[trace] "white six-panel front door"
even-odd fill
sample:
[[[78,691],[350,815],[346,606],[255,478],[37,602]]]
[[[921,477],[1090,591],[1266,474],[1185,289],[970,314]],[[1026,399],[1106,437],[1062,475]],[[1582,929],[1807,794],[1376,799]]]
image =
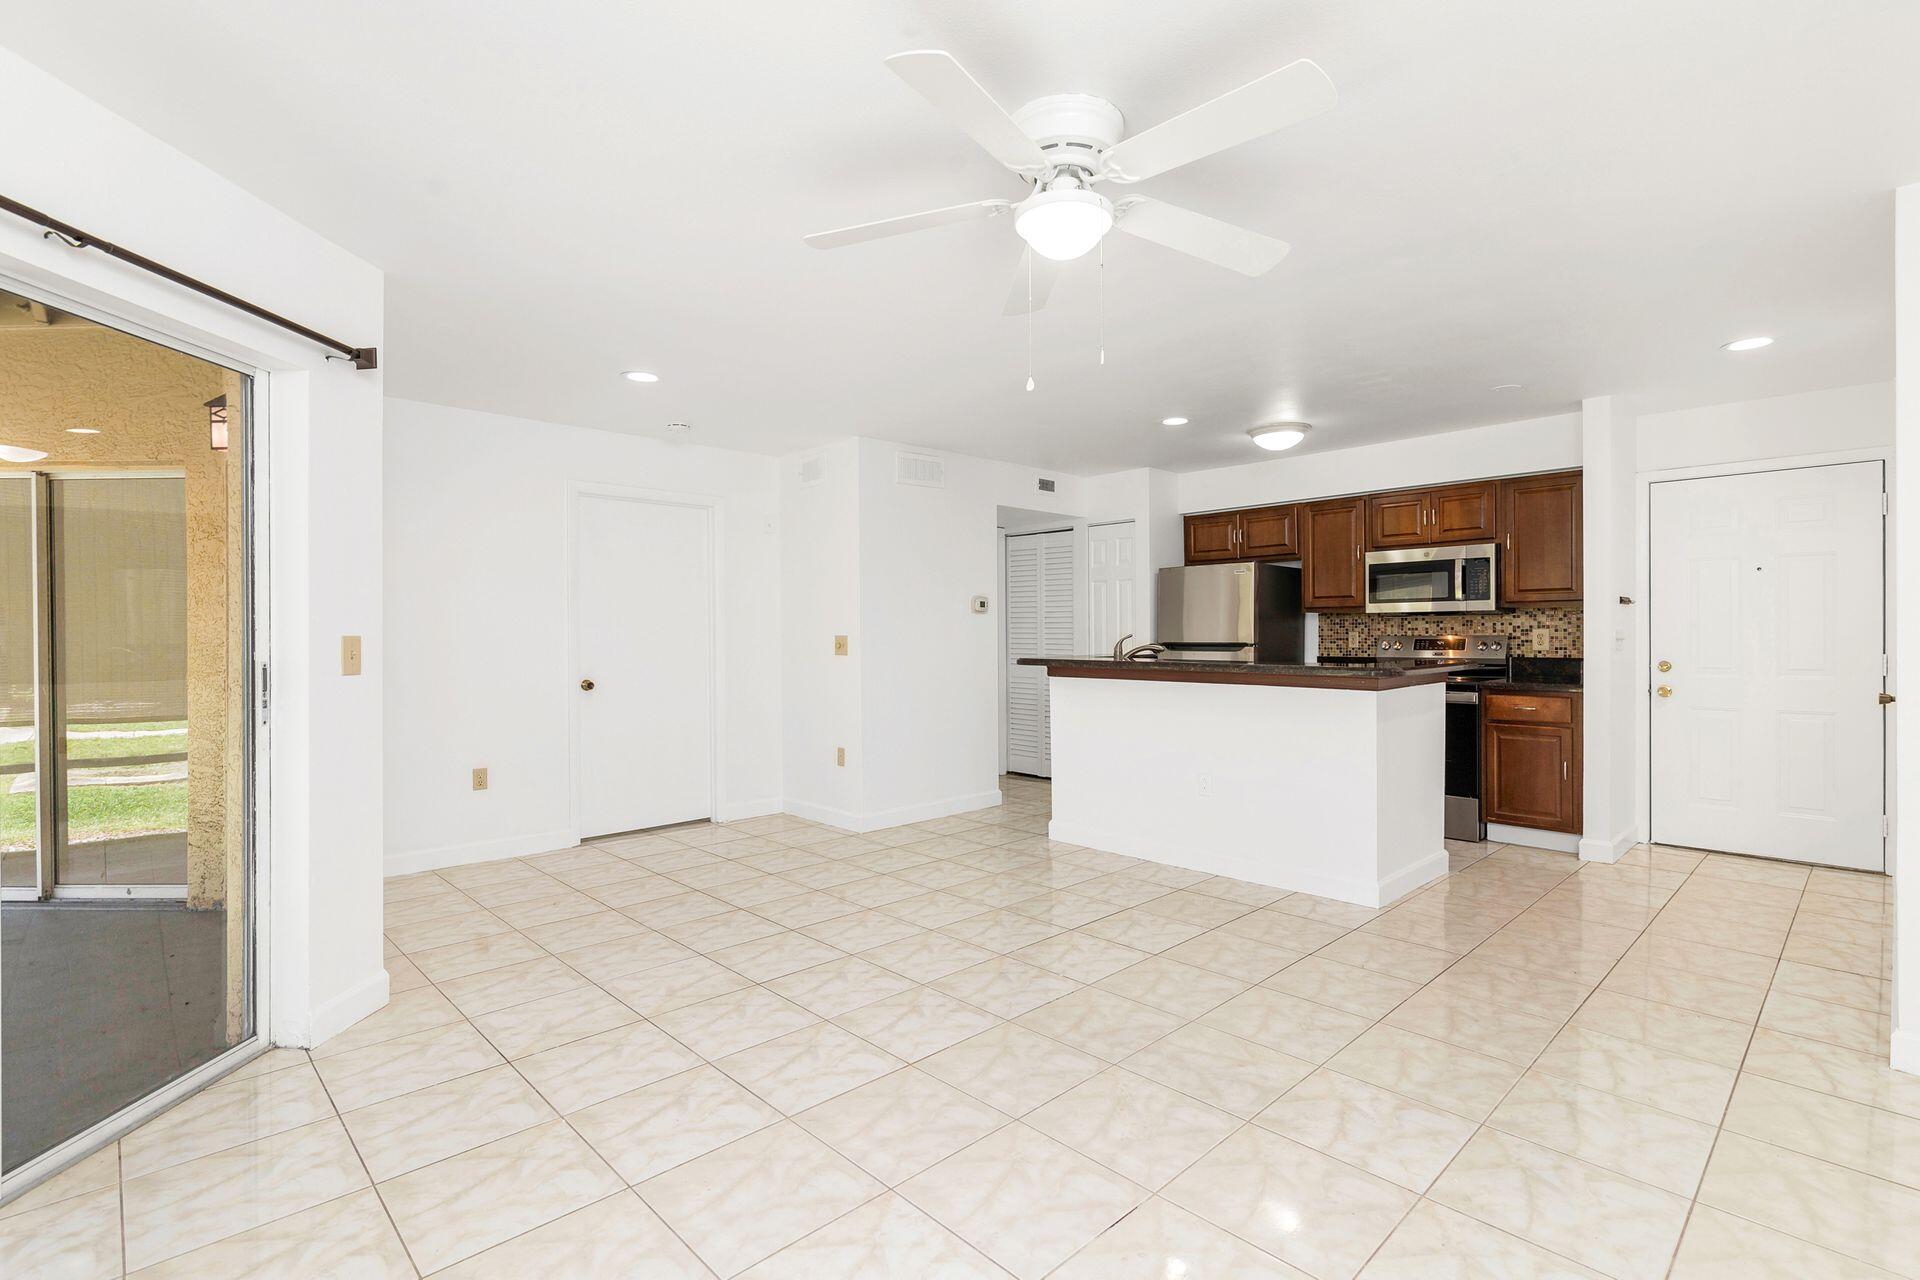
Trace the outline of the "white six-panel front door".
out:
[[[583,838],[712,816],[712,639],[710,514],[707,508],[582,494],[577,509],[574,697],[577,701],[579,829]]]
[[[1651,599],[1650,604],[1651,838],[1662,843],[1877,871],[1884,871],[1883,620],[1883,467],[1878,461],[1655,483],[1650,488]]]

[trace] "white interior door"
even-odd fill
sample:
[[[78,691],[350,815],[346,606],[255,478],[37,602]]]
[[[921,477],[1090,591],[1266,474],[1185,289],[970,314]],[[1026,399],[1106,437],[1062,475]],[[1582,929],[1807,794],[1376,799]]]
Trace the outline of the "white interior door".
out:
[[[1107,654],[1121,638],[1130,635],[1142,642],[1135,616],[1133,521],[1091,527],[1088,532],[1089,615],[1090,619],[1089,647],[1092,654]]]
[[[586,837],[711,817],[712,810],[712,586],[710,514],[705,508],[582,494],[577,518],[575,673],[578,725],[577,781],[580,834]]]
[[[1658,483],[1651,486],[1651,837],[1657,842],[1869,870],[1884,871],[1883,710],[1877,699],[1884,687],[1882,464],[1867,462]]]
[[[1050,720],[1046,669],[1017,664],[1021,657],[1075,655],[1077,575],[1072,530],[1053,532],[1010,536],[1006,539],[1007,601],[1007,766],[1010,771],[1050,777]]]

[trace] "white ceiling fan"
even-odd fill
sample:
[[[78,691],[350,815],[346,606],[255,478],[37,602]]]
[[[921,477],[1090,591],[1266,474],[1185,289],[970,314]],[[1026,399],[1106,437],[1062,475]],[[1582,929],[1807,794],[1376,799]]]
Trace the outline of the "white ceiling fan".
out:
[[[1011,171],[1034,185],[1025,200],[988,199],[812,234],[804,238],[814,248],[834,248],[947,224],[1014,214],[1014,228],[1034,254],[1031,284],[1021,271],[1008,298],[1006,314],[1020,314],[1044,305],[1058,263],[1084,256],[1113,228],[1253,277],[1273,269],[1290,250],[1285,242],[1141,195],[1108,199],[1095,185],[1135,183],[1302,121],[1333,107],[1337,97],[1333,84],[1316,64],[1304,58],[1123,141],[1124,118],[1111,102],[1084,94],[1049,94],[1009,115],[949,53],[933,49],[895,54],[885,64]]]

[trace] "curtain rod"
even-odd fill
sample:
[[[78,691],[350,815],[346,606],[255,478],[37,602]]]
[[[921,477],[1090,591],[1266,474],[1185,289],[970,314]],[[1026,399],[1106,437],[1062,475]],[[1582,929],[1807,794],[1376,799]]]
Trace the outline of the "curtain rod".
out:
[[[346,358],[358,369],[378,369],[378,349],[354,347],[104,239],[93,235],[0,194],[0,209],[43,227],[43,237],[55,238],[75,249],[91,248],[314,342],[338,354],[327,358]]]

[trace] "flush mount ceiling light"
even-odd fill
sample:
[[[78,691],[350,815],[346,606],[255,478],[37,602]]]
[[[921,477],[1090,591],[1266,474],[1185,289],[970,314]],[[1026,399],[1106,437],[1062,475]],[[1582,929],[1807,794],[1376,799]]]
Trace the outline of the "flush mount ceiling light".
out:
[[[1164,427],[1175,428],[1184,426],[1189,423],[1189,418],[1178,416],[1173,416],[1162,419],[1161,423]]]
[[[1724,344],[1723,349],[1732,352],[1743,352],[1763,348],[1772,344],[1775,340],[1769,336],[1751,336],[1732,341]]]
[[[659,381],[658,375],[650,372],[635,370],[623,371],[622,376],[628,380],[640,383],[654,383]]]
[[[1102,195],[1075,185],[1063,185],[1038,191],[1018,206],[1015,216],[1015,230],[1039,256],[1055,261],[1068,261],[1081,257],[1094,248],[1114,225],[1113,204]]]
[[[1505,391],[1522,389],[1522,384],[1512,383],[1494,385],[1490,390],[1497,391]]]
[[[29,463],[43,460],[48,456],[47,452],[13,445],[0,444],[0,461],[19,464]]]
[[[679,422],[671,422],[666,425],[666,430],[671,433],[678,434],[684,434],[690,432],[692,428],[689,423]]]
[[[84,427],[66,428],[67,433],[71,434],[90,435],[100,434],[100,430],[96,428]]]
[[[1265,425],[1249,430],[1248,434],[1259,447],[1271,451],[1281,451],[1295,447],[1304,439],[1311,428],[1306,422],[1284,421]]]

